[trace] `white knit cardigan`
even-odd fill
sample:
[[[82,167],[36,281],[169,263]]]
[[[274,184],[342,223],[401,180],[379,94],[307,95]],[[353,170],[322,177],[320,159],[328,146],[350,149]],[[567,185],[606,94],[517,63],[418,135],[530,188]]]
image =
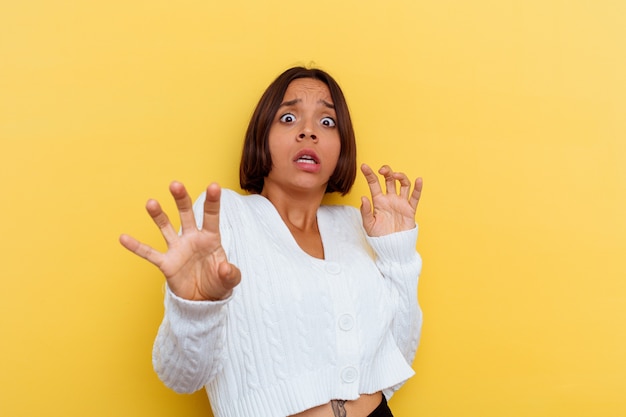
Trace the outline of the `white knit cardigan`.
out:
[[[346,206],[321,206],[317,215],[325,256],[324,260],[311,257],[301,249],[269,200],[259,195],[243,196],[225,188],[222,192],[220,227],[223,245],[230,261],[241,269],[242,280],[228,299],[217,302],[194,302],[181,299],[166,289],[165,314],[154,345],[153,366],[165,385],[178,392],[192,393],[205,385],[215,417],[284,417],[336,399],[353,400],[364,394],[383,390],[387,398],[414,373],[411,366],[419,340],[422,318],[417,299],[417,284],[422,262],[415,249],[418,228],[372,239],[365,234],[359,210]],[[204,193],[193,206],[197,221],[201,227],[204,199]]]

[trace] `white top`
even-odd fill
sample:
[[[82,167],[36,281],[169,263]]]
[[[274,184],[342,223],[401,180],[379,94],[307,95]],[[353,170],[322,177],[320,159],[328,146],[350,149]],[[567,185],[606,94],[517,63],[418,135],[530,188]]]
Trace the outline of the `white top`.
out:
[[[285,417],[328,402],[333,399],[354,400],[360,395],[383,391],[387,398],[414,374],[411,366],[419,340],[422,316],[417,300],[417,284],[422,261],[415,249],[418,228],[377,238],[368,237],[363,230],[360,213],[356,208],[345,206],[320,206],[317,217],[325,255],[324,260],[311,257],[300,248],[270,201],[259,195],[242,196],[224,188],[221,199],[220,227],[223,245],[229,260],[241,270],[242,280],[228,299],[216,302],[200,302],[181,299],[166,289],[165,315],[154,345],[153,366],[164,383],[174,391],[189,393],[206,386],[215,417]],[[197,222],[201,228],[204,199],[204,194],[193,204]]]

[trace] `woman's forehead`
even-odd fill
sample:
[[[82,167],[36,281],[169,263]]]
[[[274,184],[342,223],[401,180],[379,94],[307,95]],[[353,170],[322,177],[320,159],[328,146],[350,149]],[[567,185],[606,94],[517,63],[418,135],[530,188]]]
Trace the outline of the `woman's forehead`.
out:
[[[328,86],[323,82],[319,80],[310,78],[300,78],[292,81],[289,85],[284,95],[284,101],[291,100],[298,98],[303,99],[309,96],[312,96],[324,100],[328,102],[332,102],[332,98]]]

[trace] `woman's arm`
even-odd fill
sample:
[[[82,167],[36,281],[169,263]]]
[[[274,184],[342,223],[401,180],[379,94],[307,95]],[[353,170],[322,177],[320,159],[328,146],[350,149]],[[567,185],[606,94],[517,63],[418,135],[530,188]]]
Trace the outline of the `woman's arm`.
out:
[[[423,182],[421,178],[416,179],[411,191],[411,182],[404,173],[394,171],[386,164],[377,171],[384,177],[385,191],[383,192],[378,177],[370,167],[363,163],[361,170],[367,181],[371,194],[371,201],[362,196],[361,214],[364,228],[368,236],[368,240],[377,255],[376,264],[380,271],[390,282],[390,292],[393,304],[396,308],[392,325],[392,332],[397,343],[408,363],[412,363],[419,340],[422,321],[422,315],[417,298],[417,286],[422,264],[421,258],[415,249],[418,229],[414,219],[421,195]]]
[[[422,313],[418,301],[418,282],[421,271],[422,261],[415,248],[418,230],[416,225],[413,229],[379,237],[368,237],[368,241],[376,253],[376,264],[382,275],[386,278],[392,303],[395,308],[391,330],[396,343],[409,364],[413,362],[420,336],[422,324]]]
[[[229,299],[218,301],[189,301],[176,296],[166,286],[165,305],[165,314],[154,343],[153,352],[153,366],[157,374],[164,384],[175,391],[181,393],[192,393],[201,388],[209,382],[220,372],[224,357],[226,310]]]
[[[197,226],[190,197],[182,184],[174,181],[169,188],[175,200],[181,221],[181,232],[178,234],[156,200],[149,200],[146,207],[155,224],[159,227],[168,247],[166,252],[162,253],[128,235],[120,235],[120,242],[127,249],[158,267],[164,273],[167,283],[167,291],[165,299],[165,314],[154,345],[153,364],[156,372],[167,386],[179,392],[193,392],[204,385],[219,372],[225,336],[224,327],[227,301],[240,281],[241,273],[237,267],[229,263],[221,239],[219,218],[221,189],[215,182],[207,187],[205,200],[198,215],[202,220],[201,226]]]

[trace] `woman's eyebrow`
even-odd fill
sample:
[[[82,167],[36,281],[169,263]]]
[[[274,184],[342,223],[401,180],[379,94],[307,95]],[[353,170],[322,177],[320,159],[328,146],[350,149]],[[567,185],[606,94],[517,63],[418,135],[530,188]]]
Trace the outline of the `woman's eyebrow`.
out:
[[[280,104],[279,108],[284,107],[289,107],[294,105],[303,100],[297,98],[292,100],[284,102]]]
[[[324,100],[319,100],[318,103],[322,103],[325,106],[331,109],[335,109],[335,108],[334,104],[328,102]]]

